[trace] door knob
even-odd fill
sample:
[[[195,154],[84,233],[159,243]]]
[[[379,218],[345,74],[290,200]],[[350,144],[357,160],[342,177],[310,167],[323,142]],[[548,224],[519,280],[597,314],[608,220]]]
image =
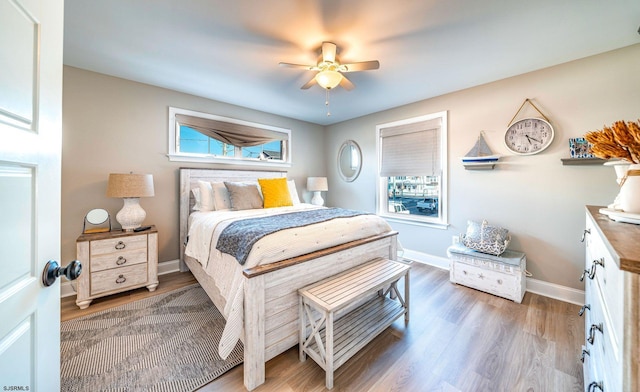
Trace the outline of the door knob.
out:
[[[51,286],[59,276],[64,275],[67,279],[72,280],[77,279],[80,275],[82,271],[82,267],[81,262],[77,260],[72,261],[65,267],[60,267],[57,261],[51,260],[45,265],[42,276],[42,281],[45,287]]]

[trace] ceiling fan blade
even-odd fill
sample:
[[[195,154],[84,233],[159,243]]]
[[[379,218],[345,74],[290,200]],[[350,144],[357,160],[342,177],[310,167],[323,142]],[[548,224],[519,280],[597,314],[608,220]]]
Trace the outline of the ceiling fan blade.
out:
[[[301,87],[301,89],[308,89],[312,86],[318,83],[317,82],[315,78],[315,77]]]
[[[297,64],[281,62],[280,61],[279,66],[293,68],[311,70],[315,70],[313,69],[317,67],[316,65],[307,65]]]
[[[322,45],[322,53],[323,61],[326,62],[331,62],[331,63],[335,62],[336,54],[336,44],[331,42],[323,42]]]
[[[355,87],[356,86],[343,75],[339,85],[346,90],[350,91],[354,89]]]
[[[341,64],[341,72],[353,72],[379,69],[380,65],[379,61],[375,60],[374,61],[354,62],[356,63]]]

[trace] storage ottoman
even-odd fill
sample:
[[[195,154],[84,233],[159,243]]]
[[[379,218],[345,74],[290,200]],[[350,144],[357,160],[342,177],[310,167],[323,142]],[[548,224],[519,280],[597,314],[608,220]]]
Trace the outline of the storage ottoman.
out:
[[[463,285],[521,303],[526,290],[526,257],[524,253],[510,250],[506,250],[502,255],[496,256],[475,251],[461,244],[457,244],[447,248],[447,253],[450,260],[450,282]]]

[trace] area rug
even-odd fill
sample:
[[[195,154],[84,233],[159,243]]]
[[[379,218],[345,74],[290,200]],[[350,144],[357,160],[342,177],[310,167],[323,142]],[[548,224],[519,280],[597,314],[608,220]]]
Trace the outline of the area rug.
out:
[[[205,292],[197,283],[171,292],[151,297],[97,313],[61,323],[61,391],[191,391],[215,379],[243,361],[243,348],[240,342],[225,361],[219,357],[217,347],[226,321],[212,303]]]

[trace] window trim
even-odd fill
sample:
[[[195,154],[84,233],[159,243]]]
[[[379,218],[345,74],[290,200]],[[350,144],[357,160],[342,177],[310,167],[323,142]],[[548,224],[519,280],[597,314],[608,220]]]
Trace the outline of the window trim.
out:
[[[376,208],[377,214],[389,220],[426,226],[443,229],[448,227],[448,146],[447,142],[448,138],[448,111],[442,111],[434,113],[377,125],[376,127],[377,177]],[[441,118],[440,137],[440,157],[441,163],[439,206],[440,212],[440,216],[437,218],[415,215],[395,213],[388,212],[388,206],[383,204],[388,203],[387,188],[387,177],[380,177],[382,160],[381,139],[381,129],[400,126],[415,123],[436,119]]]
[[[292,131],[288,129],[257,123],[196,111],[172,107],[169,107],[169,112],[168,151],[167,156],[170,161],[184,162],[211,163],[271,167],[291,167],[292,157]],[[262,160],[255,158],[231,157],[215,156],[207,154],[187,153],[177,151],[177,139],[179,135],[177,127],[176,114],[181,114],[237,124],[283,133],[287,134],[287,139],[283,144],[283,155],[285,159],[280,161]]]

